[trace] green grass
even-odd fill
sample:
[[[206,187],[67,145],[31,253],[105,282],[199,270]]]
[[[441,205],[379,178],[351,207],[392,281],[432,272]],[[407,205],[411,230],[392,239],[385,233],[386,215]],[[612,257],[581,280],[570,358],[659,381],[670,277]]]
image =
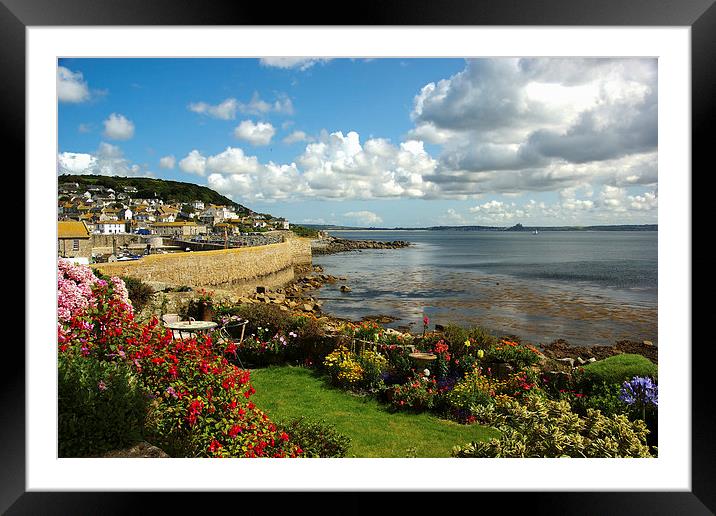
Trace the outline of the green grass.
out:
[[[301,416],[322,419],[335,426],[337,431],[351,438],[351,446],[346,457],[394,458],[417,457],[450,457],[453,446],[499,436],[498,430],[478,425],[462,425],[427,414],[390,413],[385,406],[370,397],[353,395],[328,385],[310,369],[299,367],[284,366],[253,370],[251,376],[256,393],[251,399],[274,420],[279,421]]]

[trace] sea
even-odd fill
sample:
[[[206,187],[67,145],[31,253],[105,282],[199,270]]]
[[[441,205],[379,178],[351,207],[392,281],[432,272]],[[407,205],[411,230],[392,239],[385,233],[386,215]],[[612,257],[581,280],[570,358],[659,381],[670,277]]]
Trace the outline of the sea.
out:
[[[658,346],[657,314],[658,302],[658,231],[555,231],[527,232],[440,230],[352,230],[328,232],[334,237],[386,241],[405,240],[414,244],[406,248],[355,251],[314,256],[313,264],[322,266],[325,273],[346,279],[321,287],[317,296],[323,303],[322,310],[335,316],[357,321],[367,317],[388,316],[395,319],[384,326],[417,332],[423,330],[423,317],[428,316],[430,328],[451,323],[463,326],[482,326],[497,335],[516,336],[535,345],[546,344],[561,339],[574,346],[608,345],[620,340],[648,340]],[[341,285],[349,285],[351,292],[340,292]]]

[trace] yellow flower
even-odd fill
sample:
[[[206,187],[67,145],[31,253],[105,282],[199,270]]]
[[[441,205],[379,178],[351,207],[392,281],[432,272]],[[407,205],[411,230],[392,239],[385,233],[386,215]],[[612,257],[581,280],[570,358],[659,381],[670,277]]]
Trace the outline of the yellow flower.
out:
[[[469,339],[465,341],[464,344],[467,347],[469,347],[471,344]]]
[[[477,353],[478,358],[482,359],[483,357],[484,359],[484,350],[480,349]]]

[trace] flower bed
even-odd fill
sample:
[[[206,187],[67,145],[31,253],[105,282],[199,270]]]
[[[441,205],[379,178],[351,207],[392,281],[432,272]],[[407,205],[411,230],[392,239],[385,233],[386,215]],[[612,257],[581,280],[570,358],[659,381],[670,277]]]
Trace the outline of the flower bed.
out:
[[[249,400],[255,391],[251,385],[249,372],[233,365],[227,358],[237,351],[231,342],[226,349],[217,349],[211,336],[175,341],[170,331],[163,329],[155,318],[144,324],[137,324],[122,281],[114,277],[108,282],[94,277],[90,269],[60,260],[58,276],[58,344],[63,366],[72,372],[88,361],[99,364],[115,364],[129,367],[150,406],[142,429],[145,436],[173,456],[196,457],[293,457],[301,455],[301,450],[291,442],[290,436],[276,425]],[[77,386],[82,389],[98,389],[104,393],[114,388],[112,382],[100,378],[97,386],[84,384]],[[104,410],[111,410],[113,401],[109,395],[95,398]],[[62,406],[67,417],[77,417],[73,406]]]

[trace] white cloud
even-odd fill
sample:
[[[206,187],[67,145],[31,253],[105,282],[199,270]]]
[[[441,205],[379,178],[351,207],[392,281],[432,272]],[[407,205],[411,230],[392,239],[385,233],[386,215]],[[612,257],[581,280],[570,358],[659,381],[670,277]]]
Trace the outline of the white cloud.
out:
[[[205,175],[206,169],[206,158],[197,150],[192,150],[188,155],[179,162],[179,168],[184,172],[190,173],[202,176]]]
[[[222,120],[232,120],[236,118],[236,113],[239,112],[246,114],[260,116],[273,112],[284,115],[290,115],[294,113],[294,109],[292,101],[285,93],[279,93],[273,103],[262,100],[258,92],[254,92],[250,101],[245,103],[239,101],[235,98],[228,98],[218,104],[214,105],[202,101],[190,103],[187,107],[190,111],[203,115]]]
[[[424,175],[433,171],[436,163],[423,148],[422,142],[413,141],[403,142],[398,147],[383,139],[369,139],[361,146],[359,135],[355,132],[350,132],[344,136],[340,131],[329,135],[324,134],[318,142],[307,145],[305,151],[297,160],[303,171],[303,176],[314,196],[322,198],[395,198],[399,197],[420,198],[429,194],[435,187],[423,179]]]
[[[244,120],[235,128],[234,133],[235,137],[239,139],[244,140],[255,146],[264,146],[269,144],[276,131],[274,127],[270,123],[264,122],[255,123],[250,120]]]
[[[169,169],[173,169],[175,166],[176,162],[176,158],[172,155],[168,155],[161,158],[160,157],[159,166],[162,168]]]
[[[67,68],[62,66],[58,66],[57,71],[57,92],[58,100],[62,102],[79,103],[89,100],[91,96],[87,82],[85,81],[81,72],[73,72]]]
[[[133,138],[135,128],[134,124],[124,116],[113,112],[103,123],[104,125],[104,135],[109,138],[116,140],[127,140]]]
[[[58,155],[58,174],[87,174],[111,176],[152,176],[152,173],[136,164],[132,164],[129,160],[125,158],[120,148],[114,145],[105,142],[101,142],[98,149],[94,154],[84,153],[63,152]]]
[[[256,157],[245,155],[241,148],[227,147],[225,151],[216,155],[208,157],[206,161],[206,167],[209,172],[228,174],[249,174],[256,173],[259,169],[260,165]]]
[[[358,133],[350,132],[345,136],[340,132],[329,134],[324,132],[319,140],[309,144],[293,164],[260,163],[256,157],[247,155],[239,148],[228,148],[223,152],[214,156],[204,157],[197,151],[192,151],[179,165],[184,170],[203,175],[208,173],[210,184],[223,194],[248,200],[307,199],[371,199],[407,197],[412,198],[422,198],[434,191],[434,185],[423,180],[423,175],[434,170],[436,163],[426,152],[421,142],[413,141],[404,142],[397,146],[384,139],[369,139],[362,146]]]
[[[304,71],[318,63],[325,63],[331,60],[331,58],[301,57],[268,57],[259,59],[262,66],[286,69],[296,69]]]
[[[464,70],[447,79],[427,84],[415,95],[412,115],[415,125],[409,136],[442,146],[436,172],[424,178],[438,185],[440,196],[460,198],[487,193],[513,193],[554,190],[586,184],[636,185],[657,183],[657,88],[656,59],[549,58],[527,59],[469,59]]]
[[[629,207],[630,209],[640,211],[645,211],[656,210],[658,206],[658,197],[656,192],[647,192],[642,195],[630,196],[628,197]]]
[[[240,105],[236,98],[228,98],[215,106],[204,102],[189,103],[188,108],[190,111],[217,119],[228,120],[235,118],[236,112]]]
[[[239,107],[240,111],[245,114],[260,115],[270,112],[272,109],[272,105],[269,103],[260,99],[258,92],[254,92],[251,100],[247,103],[241,103]]]
[[[304,131],[297,130],[286,136],[282,141],[286,144],[290,144],[302,142],[308,142],[313,141],[313,138],[307,135]]]
[[[382,218],[375,213],[371,211],[357,211],[353,212],[347,212],[342,215],[346,218],[352,220],[362,225],[373,225],[378,224],[382,222]]]

